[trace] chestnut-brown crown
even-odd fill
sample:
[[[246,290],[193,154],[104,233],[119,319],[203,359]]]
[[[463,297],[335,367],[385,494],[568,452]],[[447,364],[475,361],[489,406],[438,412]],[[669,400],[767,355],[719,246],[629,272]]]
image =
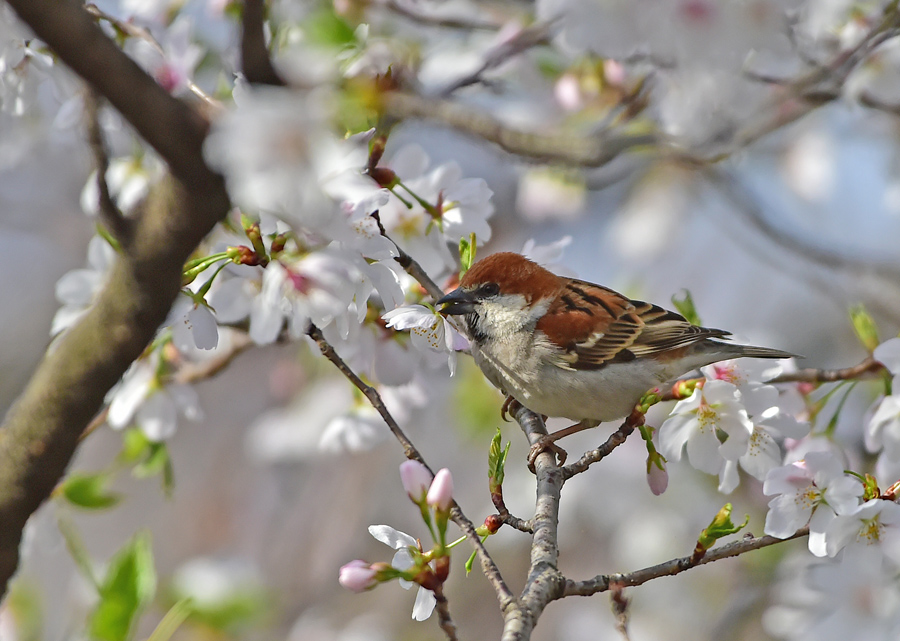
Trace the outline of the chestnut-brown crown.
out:
[[[472,290],[488,283],[497,283],[501,294],[522,294],[530,304],[533,299],[548,296],[555,296],[563,286],[563,279],[532,261],[519,254],[511,252],[498,252],[476,262],[465,275],[459,284],[466,290]]]

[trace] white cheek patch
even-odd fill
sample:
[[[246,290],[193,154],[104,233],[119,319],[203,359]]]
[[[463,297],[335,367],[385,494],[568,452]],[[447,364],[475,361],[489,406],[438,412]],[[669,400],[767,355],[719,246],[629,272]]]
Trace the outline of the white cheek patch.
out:
[[[499,296],[491,300],[482,301],[479,317],[479,325],[486,335],[497,337],[506,336],[519,331],[523,327],[536,322],[536,318],[532,320],[534,310],[527,310],[524,296],[518,294]]]

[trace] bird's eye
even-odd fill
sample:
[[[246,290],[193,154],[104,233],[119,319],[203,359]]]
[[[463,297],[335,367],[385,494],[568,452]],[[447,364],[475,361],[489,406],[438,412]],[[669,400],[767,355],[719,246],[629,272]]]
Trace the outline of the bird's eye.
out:
[[[489,282],[481,286],[480,290],[480,294],[485,297],[494,296],[498,294],[500,290],[498,283]]]

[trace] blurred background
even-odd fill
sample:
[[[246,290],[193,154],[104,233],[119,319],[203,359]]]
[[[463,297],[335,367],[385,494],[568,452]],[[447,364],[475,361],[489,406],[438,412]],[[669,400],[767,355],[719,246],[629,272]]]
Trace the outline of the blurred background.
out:
[[[704,325],[731,330],[741,340],[803,354],[800,367],[849,367],[865,357],[849,321],[848,308],[862,303],[876,319],[883,338],[900,331],[900,185],[897,116],[838,98],[716,164],[700,166],[650,153],[627,154],[601,169],[579,172],[523,162],[446,128],[418,123],[402,124],[391,136],[386,157],[411,141],[424,147],[435,165],[454,159],[466,176],[485,178],[494,193],[493,236],[478,255],[569,239],[558,265],[571,274],[671,308],[670,298],[689,289]],[[196,385],[206,418],[181,427],[170,443],[175,489],[167,498],[158,480],[119,475],[115,488],[125,499],[111,511],[83,512],[51,500],[31,519],[16,597],[32,604],[32,628],[0,622],[0,640],[76,639],[93,599],[57,528],[60,518],[75,526],[91,558],[102,564],[138,529],[150,530],[161,588],[156,604],[141,620],[138,637],[146,637],[178,595],[191,594],[209,604],[208,615],[191,618],[175,635],[175,639],[379,640],[444,638],[434,619],[420,623],[408,619],[416,593],[391,584],[357,596],[337,585],[337,568],[353,558],[387,562],[394,553],[365,533],[369,524],[387,524],[416,536],[426,535],[416,509],[404,496],[396,466],[403,460],[401,448],[388,438],[366,452],[326,451],[318,446],[323,428],[346,408],[351,386],[304,343],[249,349],[216,377]],[[79,128],[37,128],[29,134],[28,149],[0,165],[0,346],[0,413],[14,401],[48,344],[51,320],[58,307],[53,286],[65,272],[83,266],[93,227],[78,203],[92,166]],[[691,553],[697,535],[726,500],[751,517],[748,531],[761,535],[767,501],[758,482],[746,476],[731,498],[716,493],[717,480],[682,464],[670,465],[669,491],[655,498],[646,486],[643,445],[635,438],[608,459],[565,485],[560,527],[560,570],[572,579],[632,570]],[[629,589],[631,639],[770,639],[774,628],[764,625],[783,557],[806,548],[799,540]],[[504,493],[512,513],[527,519],[533,510],[534,480],[523,464],[527,448],[516,424],[500,422],[501,395],[485,383],[469,359],[463,356],[455,378],[433,372],[441,398],[418,404],[410,388],[408,433],[432,466],[453,470],[457,500],[476,524],[493,511],[486,485],[487,446],[497,426],[512,444]],[[498,638],[503,623],[492,590],[477,569],[466,578],[460,547],[446,591],[462,639]],[[619,639],[607,596],[553,602],[542,616],[533,639]],[[526,535],[504,529],[487,544],[515,592],[525,579],[530,541]],[[83,442],[71,470],[93,471],[107,467],[122,447],[122,435],[104,426]],[[877,392],[861,387],[848,402],[842,439],[859,446],[863,413]],[[563,444],[572,456],[605,440],[609,425],[574,436]],[[506,77],[526,85],[527,56],[501,70]],[[226,28],[220,38],[225,47],[236,37]],[[561,105],[541,105],[561,119]]]

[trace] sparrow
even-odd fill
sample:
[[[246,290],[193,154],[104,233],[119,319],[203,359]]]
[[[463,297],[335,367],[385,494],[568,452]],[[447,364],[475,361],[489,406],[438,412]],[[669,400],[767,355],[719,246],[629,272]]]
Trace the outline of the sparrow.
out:
[[[779,350],[724,342],[731,332],[693,325],[682,316],[651,303],[630,299],[610,289],[590,282],[559,276],[517,253],[500,252],[478,261],[464,274],[459,287],[436,301],[442,314],[462,316],[474,348],[470,352],[487,379],[508,397],[504,410],[512,400],[543,417],[565,417],[577,423],[546,436],[533,446],[528,458],[530,466],[541,451],[552,449],[564,463],[566,453],[553,443],[564,436],[630,415],[643,394],[702,366],[729,359],[744,357],[784,359],[795,355]]]

